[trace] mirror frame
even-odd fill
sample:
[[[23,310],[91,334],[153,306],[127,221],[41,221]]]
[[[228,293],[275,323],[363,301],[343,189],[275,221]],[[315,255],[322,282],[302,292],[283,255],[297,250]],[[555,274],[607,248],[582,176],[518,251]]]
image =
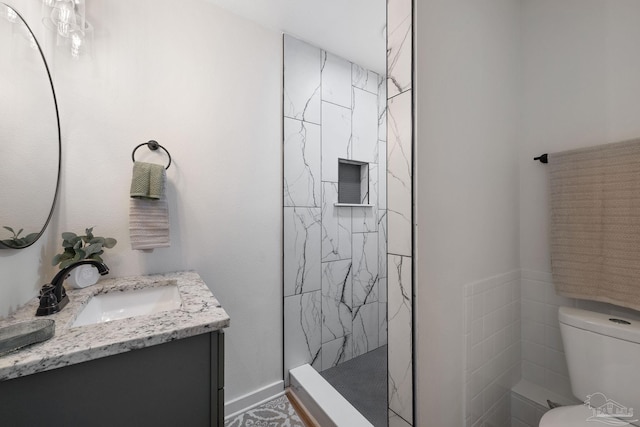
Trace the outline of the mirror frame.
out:
[[[58,159],[56,185],[50,209],[47,218],[33,241],[21,246],[12,246],[6,244],[0,239],[0,249],[23,249],[32,245],[40,239],[47,227],[53,215],[59,192],[61,175],[62,155],[61,132],[59,111],[56,94],[48,64],[41,46],[31,28],[21,14],[12,6],[0,1],[0,5],[10,8],[15,12],[27,29],[33,38],[44,65],[51,89],[55,110],[57,126],[58,154]]]

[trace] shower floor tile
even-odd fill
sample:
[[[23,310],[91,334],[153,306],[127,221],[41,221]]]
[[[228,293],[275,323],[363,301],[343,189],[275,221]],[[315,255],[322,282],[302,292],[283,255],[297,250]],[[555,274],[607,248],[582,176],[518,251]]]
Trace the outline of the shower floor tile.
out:
[[[376,427],[384,427],[388,426],[387,415],[387,346],[382,346],[372,351],[343,363],[320,373],[342,396]]]

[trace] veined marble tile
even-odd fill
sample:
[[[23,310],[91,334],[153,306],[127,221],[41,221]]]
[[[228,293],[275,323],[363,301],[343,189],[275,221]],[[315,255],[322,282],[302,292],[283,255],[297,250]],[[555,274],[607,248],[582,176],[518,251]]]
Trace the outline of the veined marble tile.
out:
[[[322,181],[338,182],[338,159],[350,159],[352,154],[351,142],[351,109],[326,102],[322,102]]]
[[[346,207],[337,207],[333,205],[338,201],[338,184],[334,182],[323,182],[322,235],[322,262],[346,259],[351,259],[352,249],[351,234],[352,236],[352,208]]]
[[[379,347],[379,332],[378,317],[379,305],[377,301],[372,303],[367,304],[354,308],[353,319],[353,357],[357,357],[375,349]]]
[[[362,202],[374,205],[373,207],[353,207],[351,212],[352,224],[352,229],[354,233],[368,233],[378,231],[378,210],[376,204],[378,200],[378,181],[379,183],[378,165],[374,163],[369,163],[368,186],[369,192],[368,199]],[[365,187],[364,182],[367,177],[363,176],[363,188]]]
[[[344,59],[323,50],[322,55],[322,100],[326,101],[351,109],[352,105],[351,80],[351,63]]]
[[[284,39],[284,115],[287,117],[319,124],[321,109],[321,50],[285,34]]]
[[[377,230],[377,211],[375,207],[351,207],[352,215],[352,231],[355,233],[375,233]]]
[[[386,119],[387,107],[387,81],[386,76],[382,76],[378,75],[378,122],[379,128],[378,135],[378,139],[386,141],[387,136],[386,125],[387,117]],[[386,151],[381,151],[382,154]],[[381,161],[379,158],[379,164]]]
[[[378,242],[379,250],[378,248],[379,266],[379,276],[381,279],[387,277],[387,210],[378,210]],[[383,295],[381,289],[380,292],[379,298],[382,302]],[[386,301],[386,292],[384,295],[384,301]]]
[[[370,163],[378,163],[376,156],[377,152],[378,130],[378,108],[377,95],[357,88],[353,88],[353,104],[352,127],[352,160]]]
[[[412,139],[411,92],[406,92],[389,100],[388,120],[387,193],[388,227],[388,253],[411,256],[412,244],[412,225],[411,221],[412,199]]]
[[[320,207],[321,199],[321,129],[319,125],[303,122],[285,117],[284,122],[284,206]]]
[[[288,296],[321,289],[321,210],[317,208],[304,208],[284,207],[284,295]]]
[[[387,212],[387,264],[388,310],[387,314],[388,340],[388,371],[389,427],[407,427],[413,425],[413,399],[412,356],[413,352],[412,331],[412,229],[412,136],[413,120],[411,100],[412,74],[412,24],[413,0],[387,0],[387,73],[386,96],[388,100],[386,108],[387,158],[386,208]],[[408,255],[406,257],[391,255],[392,254]]]
[[[378,167],[378,198],[377,202],[378,206],[378,209],[387,209],[387,144],[386,140],[379,140],[378,143],[379,148],[378,149],[379,156],[378,157],[379,162]]]
[[[341,337],[352,334],[352,265],[351,260],[322,263],[322,320],[323,324],[322,333],[322,342],[323,344]]]
[[[363,188],[367,187],[369,192],[368,197],[368,201],[363,201],[363,203],[373,204],[373,207],[352,207],[352,230],[354,233],[365,232],[376,232],[378,229],[378,218],[377,209],[379,176],[377,164],[371,163],[368,166],[368,186],[365,185],[363,180]],[[364,176],[361,178],[366,179],[367,177]]]
[[[367,91],[371,93],[377,94],[378,88],[377,88],[379,76],[378,74],[372,71],[366,69],[356,64],[352,64],[351,72],[352,74],[352,85],[357,88]]]
[[[392,97],[411,88],[412,70],[412,0],[388,0],[388,8],[387,25],[388,31],[387,52],[388,82],[388,97]]]
[[[378,302],[378,345],[381,346],[387,345],[388,341],[387,311],[387,302]],[[383,280],[385,281],[384,288],[385,286],[385,294],[386,292],[386,279],[381,279],[380,282],[380,288],[382,288],[382,284]],[[382,294],[382,289],[380,291]]]
[[[353,265],[353,307],[357,307],[369,303],[378,302],[378,246],[377,233],[354,233],[352,237],[353,243],[352,253]]]
[[[304,364],[308,363],[319,371],[322,365],[321,358],[321,291],[316,291],[284,298],[284,313],[285,317],[284,328],[285,352],[284,356],[285,362],[285,372]]]
[[[379,278],[378,285],[378,294],[379,292],[378,301],[381,303],[387,304],[388,300],[388,278],[384,277],[385,278]]]
[[[338,338],[322,345],[322,369],[323,371],[330,368],[352,359],[353,355],[353,350],[352,335],[346,335],[346,336]]]
[[[379,182],[380,184],[379,175],[379,168],[378,164],[374,163],[369,163],[368,172],[368,184],[369,192],[368,203],[375,205],[375,209],[378,209],[379,205],[379,193],[380,189]]]
[[[393,411],[389,410],[388,427],[411,427],[412,425],[410,424],[395,413]]]
[[[388,268],[388,335],[389,397],[389,407],[404,419],[412,422],[412,343],[412,258],[408,257],[389,255]]]
[[[370,204],[370,189],[374,188],[369,186],[370,182],[369,182],[371,163],[367,166],[363,165],[360,168],[360,204]],[[377,198],[371,198],[372,204],[376,204]],[[377,178],[377,175],[373,175],[376,177]],[[375,182],[377,183],[377,179]]]

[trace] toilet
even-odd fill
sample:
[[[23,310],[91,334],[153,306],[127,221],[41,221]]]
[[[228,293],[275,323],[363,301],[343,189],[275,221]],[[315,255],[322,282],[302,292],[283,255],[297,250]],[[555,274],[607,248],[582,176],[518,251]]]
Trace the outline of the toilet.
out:
[[[608,315],[562,306],[559,310],[560,329],[565,351],[572,391],[575,396],[586,403],[581,405],[558,407],[547,412],[540,421],[539,427],[568,427],[620,425],[640,426],[640,337],[640,322]]]

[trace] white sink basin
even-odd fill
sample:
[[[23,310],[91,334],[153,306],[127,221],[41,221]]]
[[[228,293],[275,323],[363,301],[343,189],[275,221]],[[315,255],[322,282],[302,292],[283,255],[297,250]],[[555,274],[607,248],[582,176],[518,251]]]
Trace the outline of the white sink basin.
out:
[[[170,285],[126,291],[112,291],[108,293],[93,296],[79,314],[72,326],[74,327],[107,322],[109,321],[128,318],[179,309],[182,302],[177,285]]]

